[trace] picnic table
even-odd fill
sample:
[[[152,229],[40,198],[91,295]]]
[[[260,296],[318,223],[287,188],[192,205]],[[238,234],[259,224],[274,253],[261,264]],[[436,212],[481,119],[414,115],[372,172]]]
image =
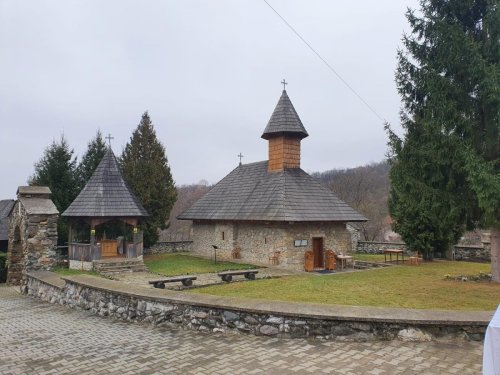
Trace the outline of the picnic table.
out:
[[[350,262],[352,266],[353,270],[355,266],[355,263],[353,259],[353,256],[343,255],[337,255],[336,258],[340,261],[341,269],[342,271],[346,265],[347,267],[347,263]]]
[[[389,254],[390,258],[390,262],[392,262],[392,255],[395,254],[396,256],[396,263],[400,262],[399,261],[399,255],[400,253],[402,257],[402,261],[404,264],[404,251],[399,249],[385,249],[384,252],[384,258],[386,263],[387,261],[387,254]]]

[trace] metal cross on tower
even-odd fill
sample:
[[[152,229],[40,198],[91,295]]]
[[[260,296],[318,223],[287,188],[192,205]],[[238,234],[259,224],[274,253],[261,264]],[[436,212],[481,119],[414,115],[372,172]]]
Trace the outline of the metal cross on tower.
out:
[[[285,80],[284,78],[282,82],[281,80],[281,85],[282,83],[285,91],[286,89],[286,85],[288,84]]]
[[[239,165],[242,165],[242,158],[244,157],[241,153],[240,151],[239,155],[236,156],[238,156],[240,160]]]
[[[114,137],[112,137],[110,133],[109,132],[108,136],[107,136],[104,138],[108,140],[108,144],[110,147],[110,143],[112,139],[114,139]]]

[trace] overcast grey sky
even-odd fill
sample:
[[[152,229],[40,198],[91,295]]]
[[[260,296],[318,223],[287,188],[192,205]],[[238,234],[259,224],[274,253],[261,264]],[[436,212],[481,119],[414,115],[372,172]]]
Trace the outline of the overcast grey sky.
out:
[[[1,174],[0,199],[14,198],[17,186],[26,184],[45,148],[64,134],[76,155],[81,156],[97,129],[113,135],[112,147],[118,157],[145,110],[149,111],[160,140],[165,147],[176,185],[195,183],[203,179],[214,184],[238,165],[237,153],[244,153],[243,164],[267,159],[267,142],[260,137],[281,94],[283,77],[288,81],[287,92],[310,136],[302,141],[302,168],[309,172],[356,166],[383,160],[387,147],[383,124],[290,30],[262,0],[66,1],[34,1],[0,0],[0,170]],[[292,25],[378,113],[400,131],[398,114],[400,102],[394,82],[396,55],[403,31],[408,29],[404,14],[407,7],[416,8],[418,0],[341,1],[321,0],[267,0]]]

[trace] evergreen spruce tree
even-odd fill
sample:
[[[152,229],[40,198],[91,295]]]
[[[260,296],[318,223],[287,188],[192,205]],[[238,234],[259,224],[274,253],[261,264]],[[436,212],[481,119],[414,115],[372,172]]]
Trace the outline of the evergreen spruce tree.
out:
[[[158,229],[165,229],[171,210],[177,198],[177,194],[166,156],[164,147],[157,138],[153,124],[147,112],[145,112],[137,128],[133,133],[129,143],[127,143],[121,157],[121,165],[124,178],[150,215],[144,226],[144,243],[147,248],[158,240]]]
[[[391,168],[390,211],[403,238],[412,249],[426,251],[429,258],[434,250],[446,250],[465,228],[488,226],[492,228],[492,262],[494,279],[500,281],[499,233],[500,217],[500,141],[499,137],[500,79],[500,47],[498,43],[500,35],[500,9],[498,0],[422,0],[420,13],[410,10],[406,14],[413,33],[403,36],[404,50],[398,51],[397,86],[403,102],[401,121],[406,134],[402,140],[388,126]]]
[[[78,193],[76,178],[76,169],[77,159],[73,157],[74,151],[70,148],[64,136],[62,136],[59,142],[54,141],[50,146],[46,148],[42,157],[35,165],[35,170],[33,175],[30,179],[29,184],[39,186],[48,186],[52,193],[51,198],[61,214],[69,206],[76,197]],[[59,216],[58,225],[58,240],[59,244],[66,244],[68,237],[68,227],[65,219]]]
[[[107,147],[103,138],[100,130],[98,130],[94,138],[88,143],[88,147],[79,164],[76,171],[76,177],[78,185],[78,192],[83,189],[107,151]]]

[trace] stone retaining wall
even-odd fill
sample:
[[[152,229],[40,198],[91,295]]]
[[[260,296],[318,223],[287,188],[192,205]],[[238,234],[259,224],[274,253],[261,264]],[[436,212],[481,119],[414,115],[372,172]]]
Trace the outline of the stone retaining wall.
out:
[[[358,241],[356,251],[360,253],[377,254],[383,254],[384,250],[389,249],[394,249],[403,250],[407,252],[406,243],[384,242],[378,242]]]
[[[439,312],[432,312],[441,318],[432,321],[420,318],[410,321],[407,317],[394,318],[395,313],[382,309],[374,313],[373,317],[355,317],[343,316],[341,311],[351,308],[337,306],[335,313],[325,313],[333,308],[326,306],[277,303],[281,308],[272,308],[274,302],[244,301],[239,304],[233,299],[225,299],[221,297],[199,296],[144,289],[144,294],[139,294],[130,286],[121,290],[113,290],[119,283],[107,280],[98,280],[79,276],[65,278],[64,287],[45,281],[43,276],[26,274],[27,283],[22,288],[22,292],[30,296],[55,304],[87,310],[97,315],[127,321],[150,323],[154,325],[175,328],[181,327],[202,332],[244,334],[285,338],[311,338],[341,341],[362,341],[399,339],[417,341],[429,341],[435,339],[451,339],[482,340],[488,323],[488,318],[478,321],[467,318],[458,322]],[[306,306],[307,312],[301,312]]]
[[[482,246],[466,246],[454,245],[454,256],[443,254],[435,254],[436,257],[445,257],[459,261],[484,262],[490,262],[491,260],[490,247],[488,242],[484,242]],[[358,241],[356,249],[356,252],[372,254],[382,254],[385,249],[398,249],[403,250],[408,253],[405,243],[379,242]]]
[[[173,241],[171,242],[159,242],[150,247],[151,248],[144,249],[144,255],[159,254],[169,253],[184,252],[190,252],[192,249],[192,245],[193,241]]]
[[[491,252],[489,247],[477,246],[462,246],[454,245],[454,259],[457,260],[467,261],[482,262],[491,262]]]

